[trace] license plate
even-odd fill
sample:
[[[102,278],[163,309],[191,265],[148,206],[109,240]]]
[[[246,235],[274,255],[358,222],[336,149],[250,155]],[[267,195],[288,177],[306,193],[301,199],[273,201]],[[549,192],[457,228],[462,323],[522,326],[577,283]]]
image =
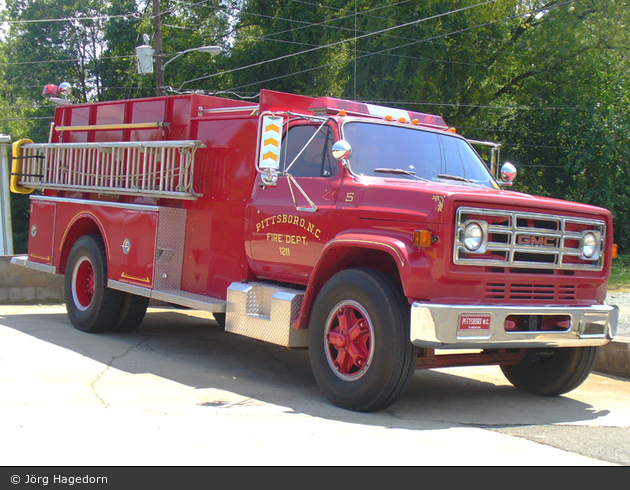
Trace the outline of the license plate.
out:
[[[459,330],[490,330],[491,315],[461,315],[459,319]]]

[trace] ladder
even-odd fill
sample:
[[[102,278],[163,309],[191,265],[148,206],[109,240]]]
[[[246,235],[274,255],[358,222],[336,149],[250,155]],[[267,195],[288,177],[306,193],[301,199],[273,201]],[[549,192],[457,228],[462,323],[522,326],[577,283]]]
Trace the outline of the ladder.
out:
[[[198,195],[193,190],[195,158],[195,150],[206,147],[199,140],[65,143],[33,143],[27,140],[14,143],[12,174],[12,191],[26,193],[35,189],[50,189],[72,191],[95,192],[109,194],[126,194],[185,199],[195,199]]]

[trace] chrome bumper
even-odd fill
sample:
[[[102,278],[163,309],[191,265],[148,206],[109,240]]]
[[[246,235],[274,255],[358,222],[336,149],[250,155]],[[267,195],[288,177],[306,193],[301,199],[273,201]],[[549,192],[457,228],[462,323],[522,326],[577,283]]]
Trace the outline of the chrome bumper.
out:
[[[551,347],[572,347],[605,345],[616,335],[618,322],[619,311],[617,306],[597,305],[586,307],[507,306],[461,305],[442,305],[414,302],[411,307],[411,340],[414,345],[426,348],[455,349],[480,349]],[[570,317],[570,328],[562,331],[505,331],[505,321],[509,315],[529,316],[534,315],[564,315]]]

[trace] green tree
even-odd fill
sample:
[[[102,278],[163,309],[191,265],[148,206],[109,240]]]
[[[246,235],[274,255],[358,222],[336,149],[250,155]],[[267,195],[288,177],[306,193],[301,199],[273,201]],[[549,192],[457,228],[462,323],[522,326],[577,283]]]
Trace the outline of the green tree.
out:
[[[515,45],[515,52],[529,53],[516,59],[513,82],[506,84],[489,102],[511,108],[503,112],[493,127],[503,132],[507,157],[514,159],[521,168],[520,189],[540,194],[598,205],[612,210],[615,221],[615,240],[623,251],[630,251],[630,223],[627,213],[629,183],[627,156],[629,142],[626,134],[630,124],[628,90],[630,83],[627,61],[629,38],[626,27],[630,14],[626,2],[591,1],[572,2],[569,7],[556,8],[523,20],[528,26]]]
[[[255,94],[262,88],[312,95],[316,94],[341,95],[340,79],[346,77],[340,72],[350,60],[352,43],[344,41],[352,38],[352,30],[347,27],[347,14],[340,6],[346,2],[296,2],[288,0],[248,0],[240,11],[235,26],[234,40],[224,82],[227,89],[245,96]]]

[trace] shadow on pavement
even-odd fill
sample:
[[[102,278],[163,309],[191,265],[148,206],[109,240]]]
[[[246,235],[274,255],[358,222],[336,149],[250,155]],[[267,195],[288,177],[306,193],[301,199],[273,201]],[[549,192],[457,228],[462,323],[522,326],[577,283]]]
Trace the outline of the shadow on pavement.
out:
[[[63,309],[57,308],[49,313],[26,315],[12,315],[0,312],[0,322],[7,327],[89,358],[129,374],[149,373],[198,390],[209,389],[225,390],[247,398],[285,407],[295,412],[324,418],[390,427],[423,430],[453,426],[500,427],[511,425],[559,424],[593,421],[607,414],[568,396],[552,398],[537,397],[516,391],[503,377],[497,367],[474,368],[473,372],[483,372],[481,379],[473,378],[468,368],[417,371],[407,392],[397,404],[382,412],[371,414],[354,413],[332,407],[320,393],[312,375],[306,350],[291,350],[225,332],[209,317],[203,318],[186,310],[149,310],[144,322],[136,332],[124,334],[89,334],[73,329]],[[216,400],[207,406],[216,406],[221,402]]]

